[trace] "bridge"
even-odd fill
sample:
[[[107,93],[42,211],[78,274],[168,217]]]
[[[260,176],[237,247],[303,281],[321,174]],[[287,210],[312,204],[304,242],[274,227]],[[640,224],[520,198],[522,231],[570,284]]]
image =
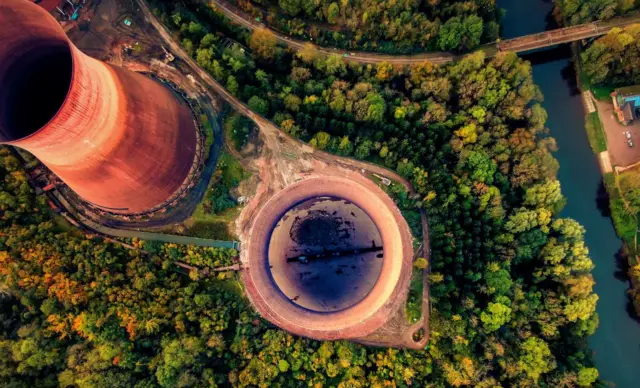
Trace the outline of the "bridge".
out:
[[[622,28],[635,23],[640,23],[640,15],[616,18],[609,20],[579,25],[490,43],[481,46],[476,50],[485,52],[487,56],[493,56],[500,51],[523,52],[556,45],[599,36],[606,34],[615,27]],[[397,55],[325,47],[312,44],[318,53],[326,55],[338,54],[343,56],[346,61],[374,64],[384,62],[399,65],[421,63],[425,61],[440,64],[458,60],[464,56],[448,52],[432,52],[415,54]],[[214,9],[222,13],[233,22],[251,31],[260,28],[267,28],[271,30],[279,43],[296,50],[302,49],[308,41],[293,38],[246,13],[228,0],[209,0]]]
[[[523,52],[552,46],[565,43],[596,37],[607,34],[614,28],[623,28],[635,23],[640,23],[640,16],[624,17],[590,23],[569,27],[557,29],[535,34],[500,41],[495,43],[496,46],[499,51]]]

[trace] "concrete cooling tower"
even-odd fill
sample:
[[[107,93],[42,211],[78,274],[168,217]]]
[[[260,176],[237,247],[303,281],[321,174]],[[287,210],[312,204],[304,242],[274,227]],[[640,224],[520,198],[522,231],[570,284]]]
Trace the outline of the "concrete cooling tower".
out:
[[[25,0],[1,0],[0,6],[0,142],[22,148],[32,153],[83,199],[97,207],[117,213],[137,213],[156,207],[174,196],[188,177],[196,156],[197,129],[189,106],[163,84],[141,75],[103,63],[84,54],[71,43],[56,20],[42,8]]]

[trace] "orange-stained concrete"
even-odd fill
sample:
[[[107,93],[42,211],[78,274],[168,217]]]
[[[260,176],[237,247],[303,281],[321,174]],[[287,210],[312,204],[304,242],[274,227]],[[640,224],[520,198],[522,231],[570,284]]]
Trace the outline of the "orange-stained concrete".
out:
[[[21,137],[11,136],[12,128],[0,128],[1,143],[17,146],[30,151],[81,197],[94,205],[117,212],[136,213],[155,207],[170,198],[183,184],[193,164],[196,151],[196,128],[189,106],[179,99],[165,86],[147,77],[108,65],[85,55],[70,42],[55,19],[40,7],[26,0],[1,0],[0,6],[0,81],[4,70],[17,63],[26,55],[49,47],[66,45],[72,59],[72,79],[66,98],[57,112],[45,126]]]
[[[316,175],[308,175],[301,181],[286,187],[270,199],[258,213],[252,225],[248,246],[242,248],[246,253],[248,268],[243,274],[247,294],[254,306],[263,317],[285,330],[292,333],[322,340],[349,339],[364,337],[386,324],[406,299],[412,270],[413,253],[411,232],[400,211],[391,198],[373,182],[360,174],[352,173],[347,177]],[[353,203],[368,215],[379,230],[382,241],[384,257],[380,276],[370,292],[360,301],[351,307],[332,312],[320,312],[307,309],[292,303],[275,283],[269,267],[268,254],[271,237],[274,228],[284,214],[292,207],[308,199],[318,197],[337,197]]]

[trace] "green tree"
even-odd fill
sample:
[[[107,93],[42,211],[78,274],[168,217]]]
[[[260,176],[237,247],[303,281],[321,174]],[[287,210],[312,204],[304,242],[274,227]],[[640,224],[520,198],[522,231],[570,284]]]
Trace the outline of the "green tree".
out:
[[[490,332],[497,330],[505,324],[511,319],[511,308],[501,303],[493,303],[489,302],[487,310],[482,312],[480,318],[486,330]]]
[[[587,387],[595,383],[599,376],[599,371],[595,368],[582,368],[578,373],[578,380],[577,378],[578,385]]]
[[[272,60],[276,57],[277,51],[277,42],[276,37],[268,28],[259,28],[254,30],[249,41],[249,46],[253,54],[260,58],[267,60]]]
[[[327,19],[330,24],[336,24],[338,18],[340,13],[340,9],[338,4],[335,2],[333,2],[329,5],[327,15]]]
[[[233,95],[237,95],[239,87],[238,83],[235,77],[231,75],[227,77],[226,86],[227,90]]]
[[[292,16],[296,16],[302,9],[302,7],[301,0],[278,0],[278,3],[281,8],[288,14]]]
[[[297,112],[302,102],[300,98],[292,94],[288,94],[284,99],[284,104],[287,109],[293,112]]]
[[[491,268],[486,271],[484,276],[486,281],[487,287],[487,293],[492,294],[503,295],[507,293],[511,290],[513,282],[510,275],[508,271],[504,269],[491,270]]]
[[[311,139],[310,144],[314,147],[322,150],[326,149],[331,139],[331,137],[328,133],[324,132],[319,132]]]
[[[445,22],[440,29],[438,36],[438,45],[441,50],[446,51],[457,49],[461,46],[462,39],[464,35],[464,27],[462,21],[460,17],[453,17]]]
[[[518,363],[521,370],[530,378],[536,382],[542,374],[549,372],[555,368],[555,362],[547,343],[540,338],[530,337],[521,346],[521,354]]]
[[[269,110],[269,105],[267,101],[257,96],[253,96],[248,100],[247,104],[250,109],[254,111],[263,116],[267,114]]]

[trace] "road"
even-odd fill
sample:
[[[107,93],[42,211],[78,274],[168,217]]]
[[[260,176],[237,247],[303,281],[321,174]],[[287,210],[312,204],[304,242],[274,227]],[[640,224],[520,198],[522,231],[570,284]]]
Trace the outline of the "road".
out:
[[[635,15],[633,16],[616,18],[605,21],[601,21],[557,29],[540,33],[528,35],[502,41],[498,43],[499,48],[504,51],[521,52],[533,50],[556,45],[595,37],[605,35],[614,28],[622,28],[640,22],[640,17]]]
[[[143,0],[135,0],[147,21],[153,25],[168,48],[173,52],[174,56],[181,58],[203,82],[219,95],[237,111],[254,121],[264,135],[267,147],[273,150],[276,155],[275,159],[278,167],[281,171],[286,168],[281,161],[281,140],[285,140],[287,143],[295,145],[297,149],[304,153],[307,148],[311,150],[313,157],[328,163],[332,163],[382,176],[401,184],[406,188],[410,195],[415,195],[416,193],[412,185],[408,180],[396,173],[377,165],[348,158],[341,157],[310,148],[307,144],[287,134],[268,120],[256,113],[230,93],[194,61],[173,38],[163,25],[156,18]],[[430,303],[428,281],[429,267],[423,271],[425,280],[423,295],[422,315],[425,340],[425,344],[429,337],[429,327]],[[426,211],[420,210],[423,229],[423,245],[424,257],[431,263],[428,221]],[[294,182],[284,182],[289,184]]]
[[[631,16],[562,28],[537,34],[528,35],[502,41],[498,43],[489,44],[479,47],[478,50],[483,50],[489,55],[496,55],[498,46],[502,51],[522,52],[556,45],[607,34],[613,28],[617,27],[622,28],[631,24],[640,22],[640,16]],[[412,64],[427,61],[438,64],[450,62],[461,57],[452,53],[444,52],[437,52],[409,55],[393,55],[356,51],[348,51],[349,55],[344,59],[361,63],[376,63],[385,62],[393,64]],[[292,38],[270,28],[266,25],[257,21],[241,10],[223,0],[210,0],[227,18],[251,31],[260,28],[269,28],[274,34],[279,42],[287,46],[298,50],[310,43],[306,41]],[[313,45],[317,52],[327,55],[336,54],[342,55],[347,51],[339,49]]]
[[[194,245],[208,247],[240,249],[239,242],[233,241],[228,241],[205,239],[185,236],[173,235],[125,229],[119,229],[111,228],[95,222],[79,213],[74,211],[74,207],[56,190],[49,192],[63,208],[70,212],[74,218],[78,220],[83,226],[97,233],[109,236],[123,238],[138,238],[144,240],[161,241],[167,243],[173,243],[185,245]]]
[[[256,123],[265,136],[270,148],[277,152],[281,151],[280,138],[302,150],[310,148],[307,144],[291,136],[260,115],[256,113],[230,93],[209,74],[200,67],[183,49],[173,38],[163,25],[155,17],[147,5],[143,0],[135,0],[145,15],[145,19],[155,27],[163,40],[173,53],[187,64],[198,77],[237,111],[246,116]],[[386,177],[403,185],[411,195],[415,195],[412,185],[408,180],[394,172],[377,165],[348,158],[341,157],[317,150],[312,150],[313,156],[317,159],[355,168]]]
[[[337,54],[342,56],[346,53],[353,54],[345,57],[346,60],[361,63],[369,63],[374,64],[384,62],[392,64],[405,64],[420,63],[427,61],[434,63],[447,63],[459,57],[452,53],[442,52],[438,52],[410,55],[393,55],[356,51],[347,51],[342,49],[322,47],[323,46],[312,45],[318,52],[327,55]],[[236,23],[252,31],[261,28],[269,28],[264,24],[253,19],[253,18],[235,7],[221,0],[211,0],[211,3],[226,16]],[[271,30],[278,41],[290,47],[298,50],[306,45],[312,43],[303,40],[293,39],[277,31]]]

